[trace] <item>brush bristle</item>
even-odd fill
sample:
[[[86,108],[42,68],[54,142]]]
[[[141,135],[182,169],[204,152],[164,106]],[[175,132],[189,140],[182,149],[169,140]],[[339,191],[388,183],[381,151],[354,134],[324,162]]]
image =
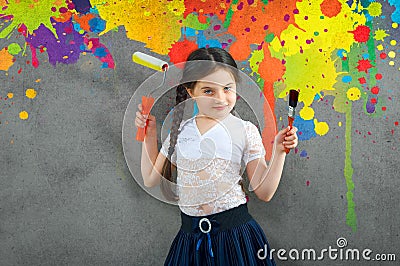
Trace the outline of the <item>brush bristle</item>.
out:
[[[290,90],[289,95],[289,106],[293,107],[294,109],[297,105],[299,92],[296,90]]]

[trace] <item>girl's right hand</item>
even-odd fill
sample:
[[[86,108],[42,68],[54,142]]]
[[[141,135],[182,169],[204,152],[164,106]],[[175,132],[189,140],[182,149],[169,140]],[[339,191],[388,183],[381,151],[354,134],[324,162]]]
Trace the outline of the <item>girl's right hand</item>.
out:
[[[152,114],[147,115],[143,115],[142,112],[142,104],[139,104],[138,107],[139,111],[136,112],[135,124],[137,128],[144,128],[147,122],[147,127],[146,134],[145,138],[149,137],[153,137],[155,138],[157,137],[157,133],[156,120],[155,116],[151,115]]]

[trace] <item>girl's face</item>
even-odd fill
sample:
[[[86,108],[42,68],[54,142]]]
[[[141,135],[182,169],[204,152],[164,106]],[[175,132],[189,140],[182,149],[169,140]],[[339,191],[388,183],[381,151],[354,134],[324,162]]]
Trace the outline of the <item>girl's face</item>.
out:
[[[211,74],[197,81],[193,89],[187,89],[188,94],[195,99],[199,110],[199,115],[203,115],[217,119],[224,119],[231,111],[236,103],[236,83],[234,77],[229,71],[220,68]]]

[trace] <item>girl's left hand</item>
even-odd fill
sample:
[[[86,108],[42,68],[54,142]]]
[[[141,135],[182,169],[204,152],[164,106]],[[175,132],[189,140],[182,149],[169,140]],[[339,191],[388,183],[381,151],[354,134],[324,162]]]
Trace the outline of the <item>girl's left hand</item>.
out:
[[[298,129],[297,128],[293,126],[291,130],[289,126],[279,131],[277,135],[275,137],[275,141],[276,147],[278,152],[279,151],[285,152],[286,149],[293,149],[297,146],[298,142],[298,138],[296,133]]]

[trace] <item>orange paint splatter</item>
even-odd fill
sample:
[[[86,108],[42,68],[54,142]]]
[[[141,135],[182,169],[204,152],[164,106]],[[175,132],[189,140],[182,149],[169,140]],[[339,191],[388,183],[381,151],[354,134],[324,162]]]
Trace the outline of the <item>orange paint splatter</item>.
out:
[[[337,16],[340,13],[341,9],[341,3],[337,0],[324,0],[320,5],[321,11],[324,15],[330,18]]]
[[[3,48],[0,52],[0,70],[7,71],[13,64],[13,56],[10,54],[8,52],[6,48]]]
[[[265,125],[276,125],[276,119],[274,111],[275,101],[273,85],[276,81],[282,77],[286,69],[279,59],[272,57],[269,49],[268,48],[269,44],[264,44],[263,50],[264,52],[264,59],[260,64],[258,70],[260,77],[264,79],[264,84],[263,93],[271,109],[274,116],[271,117],[269,114],[265,113],[264,116],[265,121]],[[272,152],[273,144],[267,141],[274,139],[275,132],[269,128],[265,127],[262,133],[263,140],[268,140],[263,144],[267,152],[267,159],[271,158]],[[268,107],[264,107],[266,111]]]
[[[277,1],[271,1],[263,8],[254,8],[252,5],[244,4],[241,10],[235,11],[232,17],[228,32],[236,37],[236,41],[231,45],[230,52],[236,60],[241,61],[248,59],[251,51],[249,46],[252,44],[262,44],[267,33],[271,33],[276,36],[280,36],[282,32],[291,24],[293,24],[298,27],[295,23],[294,16],[298,11],[296,7],[296,0],[281,0]],[[248,20],[244,20],[244,18],[248,18]]]
[[[74,19],[80,26],[84,31],[89,32],[90,32],[90,27],[89,22],[93,17],[94,19],[94,15],[89,13],[83,16],[79,16],[75,14],[74,15]]]
[[[224,0],[202,1],[195,1],[185,0],[184,3],[186,9],[185,10],[183,14],[184,19],[185,18],[190,14],[194,12],[198,13],[198,19],[200,23],[204,24],[207,22],[207,18],[208,18],[206,15],[212,14],[217,16],[218,17],[220,21],[225,21],[225,18],[228,11],[231,5]]]

